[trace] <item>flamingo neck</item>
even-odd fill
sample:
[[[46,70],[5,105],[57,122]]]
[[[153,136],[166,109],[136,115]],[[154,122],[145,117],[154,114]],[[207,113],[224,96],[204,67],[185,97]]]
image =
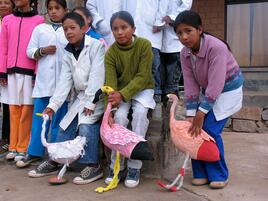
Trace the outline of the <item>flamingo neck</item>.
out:
[[[103,117],[103,121],[102,119],[103,123],[105,123],[107,126],[109,118],[111,111],[112,106],[110,102],[108,102],[105,112]]]
[[[175,113],[176,107],[178,103],[178,100],[176,99],[174,100],[173,100],[170,110],[170,122],[175,120]]]

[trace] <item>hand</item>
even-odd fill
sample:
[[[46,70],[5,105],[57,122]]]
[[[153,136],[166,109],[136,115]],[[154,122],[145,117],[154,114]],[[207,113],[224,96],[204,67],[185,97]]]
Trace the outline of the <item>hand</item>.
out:
[[[42,55],[43,54],[47,55],[50,54],[55,54],[56,50],[56,46],[55,45],[51,45],[46,47],[41,48]]]
[[[155,33],[156,33],[161,31],[163,27],[159,26],[153,26],[152,32]]]
[[[111,128],[114,123],[115,123],[114,120],[112,113],[111,112],[108,119],[108,123]]]
[[[43,115],[45,115],[45,114],[49,116],[50,120],[52,120],[52,115],[53,117],[54,111],[50,108],[48,107],[47,106],[43,112]]]
[[[166,16],[162,18],[162,21],[165,22],[165,23],[170,25],[174,23],[174,21],[168,16]]]
[[[8,83],[6,78],[0,78],[0,85],[5,86],[7,86]]]
[[[87,108],[84,108],[83,113],[86,115],[84,116],[89,116],[93,114],[94,112],[94,111]]]
[[[121,96],[120,92],[116,91],[114,91],[110,93],[108,97],[108,102],[111,102],[112,105],[117,107],[123,99],[122,94]]]
[[[197,136],[201,133],[201,130],[203,126],[204,121],[205,113],[203,113],[203,112],[199,110],[196,114],[196,115],[193,120],[192,125],[189,129],[189,131],[188,131],[191,135],[192,136],[196,137]]]

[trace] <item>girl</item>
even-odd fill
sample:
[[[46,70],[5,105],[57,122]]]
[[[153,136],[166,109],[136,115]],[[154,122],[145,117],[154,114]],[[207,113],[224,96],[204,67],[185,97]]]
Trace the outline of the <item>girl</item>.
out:
[[[192,160],[193,176],[193,185],[203,185],[208,183],[211,188],[224,188],[228,182],[228,170],[224,158],[224,150],[221,135],[223,129],[229,117],[236,112],[242,107],[242,92],[243,78],[240,69],[229,48],[228,44],[209,34],[203,32],[202,24],[200,16],[196,13],[192,11],[185,11],[177,16],[174,26],[176,33],[184,47],[181,52],[181,60],[184,80],[185,90],[186,104],[188,120],[193,123],[189,131],[193,136],[199,135],[202,128],[215,139],[220,152],[220,160],[216,162],[208,162]],[[200,91],[204,97],[199,98]]]
[[[10,131],[9,114],[9,107],[6,100],[2,100],[3,106],[2,112],[3,116],[2,125],[2,138],[0,142],[0,154],[5,152],[8,151],[9,135]],[[1,26],[3,17],[7,16],[7,15],[11,14],[15,6],[12,0],[0,0],[0,34],[1,32]]]
[[[85,168],[81,172],[80,176],[74,178],[73,181],[76,184],[87,184],[104,176],[99,164],[99,119],[101,118],[103,111],[103,102],[98,102],[96,105],[92,103],[96,92],[104,83],[104,54],[105,50],[103,45],[98,41],[88,36],[85,36],[86,29],[83,18],[79,14],[71,12],[71,13],[66,14],[62,21],[65,35],[69,43],[65,48],[65,50],[62,62],[62,68],[59,82],[53,95],[50,99],[49,103],[43,113],[49,115],[50,117],[59,109],[66,99],[72,87],[73,87],[78,95],[60,124],[60,128],[56,142],[60,142],[74,139],[76,135],[85,136],[87,139],[87,144],[85,147],[85,155],[80,158],[78,162],[84,164]],[[58,164],[50,160],[43,163],[34,170],[31,171],[27,174],[31,177],[40,177],[51,173],[58,169]],[[78,133],[76,132],[78,128]]]
[[[9,152],[6,156],[6,159],[15,159],[17,161],[22,159],[25,155],[29,141],[32,118],[33,107],[32,104],[32,81],[34,78],[36,68],[36,64],[34,60],[27,58],[26,51],[33,29],[44,21],[43,17],[37,15],[37,13],[30,6],[33,0],[16,0],[14,1],[16,9],[13,14],[5,17],[3,20],[0,42],[0,82],[6,88],[7,94],[2,93],[2,98],[4,98],[8,101],[10,113],[10,139]]]
[[[75,12],[81,15],[83,18],[85,22],[85,25],[87,29],[86,35],[87,35],[98,40],[104,44],[106,49],[108,49],[108,45],[107,44],[100,34],[95,31],[92,27],[91,25],[92,23],[92,18],[91,14],[87,8],[83,7],[77,7],[73,9],[73,12]]]
[[[29,58],[36,59],[38,62],[38,67],[35,84],[32,96],[34,99],[34,108],[30,142],[27,150],[28,154],[24,159],[16,163],[17,167],[24,167],[28,165],[32,162],[40,159],[44,154],[45,150],[41,142],[41,128],[43,120],[39,117],[35,113],[42,112],[49,103],[49,99],[52,95],[58,83],[60,71],[61,71],[61,64],[64,48],[68,42],[64,35],[64,32],[62,26],[61,21],[67,10],[67,5],[65,0],[46,0],[46,6],[49,18],[46,23],[38,25],[34,30],[27,49],[27,54]],[[51,124],[51,134],[50,141],[55,142],[58,131],[60,121],[67,112],[67,105],[66,101],[53,117]]]
[[[127,11],[120,11],[112,15],[110,23],[113,34],[116,41],[108,50],[105,57],[106,75],[105,85],[112,87],[116,91],[109,94],[108,101],[111,102],[114,107],[118,106],[118,110],[115,112],[114,119],[115,123],[117,123],[127,127],[129,121],[127,117],[131,106],[133,111],[132,118],[132,130],[136,133],[144,137],[147,131],[149,120],[147,119],[147,115],[149,108],[155,108],[155,103],[153,98],[154,92],[154,84],[151,69],[153,55],[152,54],[150,41],[140,38],[134,35],[135,27],[132,16]],[[139,183],[140,171],[142,164],[141,160],[130,160],[129,158],[127,165],[128,167],[125,185],[130,188],[136,187]],[[107,184],[112,180],[113,174],[113,168],[115,160],[115,153],[113,150],[111,158],[110,172],[105,181]],[[122,174],[124,161],[122,159],[120,169]],[[110,120],[112,122],[112,116]]]

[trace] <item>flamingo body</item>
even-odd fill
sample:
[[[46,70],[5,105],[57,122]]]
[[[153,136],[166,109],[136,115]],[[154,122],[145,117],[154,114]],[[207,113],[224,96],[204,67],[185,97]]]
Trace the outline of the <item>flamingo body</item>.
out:
[[[175,109],[178,103],[178,99],[176,95],[170,94],[169,97],[173,102],[170,111],[170,126],[171,138],[176,147],[180,150],[185,153],[189,153],[190,158],[198,160],[209,161],[207,162],[212,162],[220,160],[220,156],[219,151],[214,139],[203,130],[202,129],[201,134],[195,137],[192,137],[190,133],[188,133],[189,128],[191,127],[191,123],[187,121],[183,121],[181,120],[179,121],[175,119],[174,115]]]

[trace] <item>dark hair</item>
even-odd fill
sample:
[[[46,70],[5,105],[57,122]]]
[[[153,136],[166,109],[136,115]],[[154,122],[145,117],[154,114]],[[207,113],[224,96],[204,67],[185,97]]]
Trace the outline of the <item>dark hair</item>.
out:
[[[89,10],[85,7],[80,7],[82,6],[78,7],[75,7],[72,11],[72,12],[79,11],[83,13],[87,18],[91,18],[92,19],[92,15]],[[91,26],[91,24],[93,23],[90,23],[88,24],[90,28]],[[92,22],[92,20],[90,21]]]
[[[50,2],[50,1],[54,1],[59,4],[65,9],[67,8],[67,5],[66,0],[46,0],[46,8],[48,8],[48,6]]]
[[[125,11],[121,11],[114,13],[111,18],[110,21],[110,26],[112,30],[112,24],[114,21],[114,20],[118,18],[123,20],[127,22],[130,26],[131,25],[132,28],[136,26],[135,25],[133,18],[129,12]]]
[[[193,11],[189,10],[188,10],[180,13],[176,18],[174,24],[174,30],[176,33],[176,28],[181,24],[185,24],[193,27],[197,29],[201,26],[202,26],[202,22],[201,18],[199,14]],[[229,45],[226,41],[219,38],[215,36],[214,35],[207,32],[204,32],[200,35],[203,35],[203,33],[210,35],[222,41],[227,47],[230,52],[231,50]]]
[[[15,2],[14,4],[13,0],[10,0],[10,1],[14,10],[15,7]]]
[[[71,19],[75,21],[80,27],[83,27],[85,24],[84,20],[82,16],[74,12],[69,12],[71,13],[68,13],[63,17],[62,22],[63,24],[67,19]]]

